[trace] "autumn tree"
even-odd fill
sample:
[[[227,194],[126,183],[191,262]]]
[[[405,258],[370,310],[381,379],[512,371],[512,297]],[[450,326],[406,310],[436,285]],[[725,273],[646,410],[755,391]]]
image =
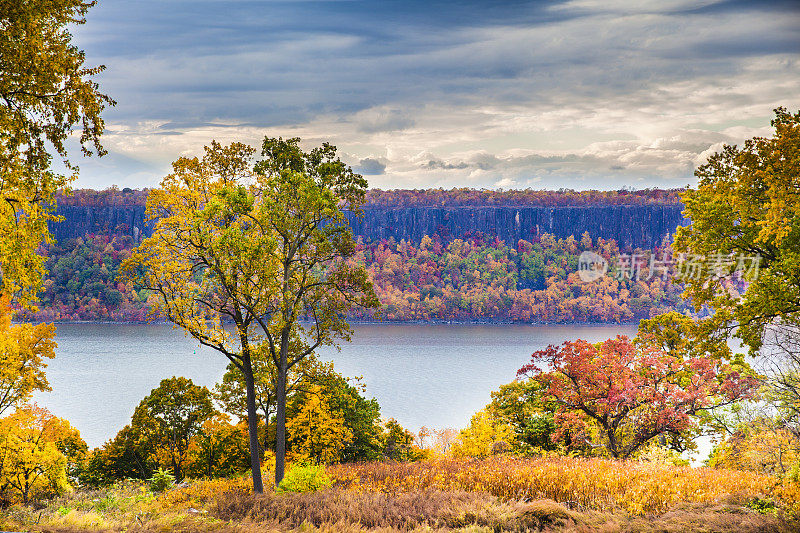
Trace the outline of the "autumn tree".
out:
[[[10,302],[32,309],[44,272],[44,259],[36,251],[41,242],[53,242],[46,223],[54,219],[54,192],[68,185],[79,169],[69,160],[66,139],[76,130],[80,131],[79,141],[83,155],[106,153],[99,141],[105,126],[100,114],[106,105],[114,105],[113,100],[98,91],[98,86],[91,78],[102,71],[104,67],[86,68],[84,53],[72,44],[68,26],[85,22],[83,17],[94,3],[81,0],[0,0],[0,169],[0,412],[27,400],[33,391],[49,389],[44,373],[44,358],[53,356],[55,327],[51,326],[11,325]],[[25,502],[44,483],[57,493],[66,486],[67,460],[54,441],[48,438],[51,416],[36,408],[25,408],[2,420],[0,488],[17,490]],[[50,165],[55,154],[73,174],[65,176],[53,171]],[[64,448],[79,446],[76,439]]]
[[[765,341],[765,347],[768,354],[766,366],[766,385],[765,398],[774,409],[772,420],[786,431],[793,438],[796,449],[800,452],[800,332],[795,328],[773,328],[767,335]]]
[[[326,464],[338,461],[345,445],[353,439],[353,432],[346,426],[344,418],[339,412],[331,409],[330,399],[319,386],[312,385],[305,394],[306,399],[298,413],[287,422],[287,431],[291,437],[291,443],[293,452],[303,459],[310,460],[318,464]]]
[[[759,401],[738,405],[714,417],[713,421],[718,433],[721,437],[709,461],[710,465],[782,474],[791,473],[800,474],[800,335],[797,329],[773,326],[766,330],[761,351],[762,355],[757,364],[763,378]]]
[[[381,439],[382,451],[383,458],[396,461],[407,462],[423,459],[426,455],[425,451],[419,448],[416,443],[414,435],[409,431],[401,426],[395,419],[390,418],[383,423]]]
[[[759,381],[750,374],[747,367],[737,367],[713,357],[693,356],[682,357],[668,353],[654,343],[635,343],[622,336],[599,343],[594,344],[581,340],[566,342],[560,347],[551,345],[534,353],[530,363],[519,370],[518,374],[538,381],[547,387],[547,395],[558,405],[555,420],[558,429],[554,435],[554,439],[568,439],[572,442],[601,446],[614,458],[628,458],[657,436],[678,437],[696,424],[696,416],[703,411],[751,397]],[[672,437],[670,444],[679,444],[684,441]]]
[[[33,325],[29,324],[11,325],[12,312],[7,296],[0,298],[0,415],[11,407],[27,402],[34,391],[49,391],[50,389],[44,370],[46,366],[45,358],[53,358],[55,345],[53,338],[55,333],[55,326],[46,324]]]
[[[141,401],[134,412],[130,426],[147,441],[159,464],[169,464],[177,481],[181,481],[184,476],[183,468],[186,462],[190,443],[193,437],[202,433],[205,423],[214,417],[216,413],[209,390],[205,387],[196,385],[189,379],[181,377],[174,377],[160,381],[160,385]]]
[[[343,419],[346,427],[352,434],[352,438],[346,442],[337,460],[343,462],[367,461],[380,459],[382,455],[382,445],[383,429],[380,422],[380,408],[375,398],[367,399],[364,395],[366,389],[360,378],[347,378],[336,372],[330,364],[322,367],[324,371],[310,375],[308,381],[299,387],[287,408],[287,412],[292,416],[302,408],[309,397],[307,393],[309,386],[319,387],[327,398],[327,403],[331,410]]]
[[[714,310],[712,319],[707,322],[707,331],[718,329],[734,333],[750,348],[751,354],[757,355],[767,328],[774,324],[796,327],[800,322],[800,113],[792,114],[779,107],[772,122],[775,134],[769,138],[758,137],[747,140],[741,148],[727,145],[694,172],[699,181],[696,189],[687,190],[682,196],[691,225],[677,229],[674,250],[687,255],[687,261],[704,260],[705,268],[686,267],[683,278],[686,284],[686,293],[697,310],[707,306]],[[731,282],[738,278],[748,282],[744,294],[732,289]]]
[[[486,406],[486,410],[497,423],[506,423],[513,431],[513,438],[509,443],[519,453],[535,452],[553,450],[556,446],[551,437],[556,430],[554,417],[557,406],[555,402],[547,397],[547,387],[541,382],[535,379],[514,380],[516,381],[501,386],[498,390],[491,393],[491,402]]]
[[[188,450],[188,463],[184,471],[188,476],[197,477],[217,478],[222,477],[229,478],[240,474],[248,469],[250,462],[249,443],[246,423],[231,424],[229,416],[220,414],[204,422],[200,431],[191,438]]]
[[[352,332],[344,317],[348,309],[358,306],[370,309],[379,305],[372,286],[363,267],[349,264],[345,260],[355,252],[355,244],[342,209],[347,208],[359,213],[368,182],[336,158],[336,148],[326,143],[305,153],[299,146],[299,137],[285,140],[266,137],[262,145],[262,159],[254,166],[263,192],[264,209],[272,215],[270,224],[277,241],[274,258],[279,268],[278,279],[280,285],[272,316],[265,331],[268,352],[277,368],[276,457],[275,484],[283,479],[286,441],[286,380],[290,369],[323,345],[335,345],[338,339],[349,340]],[[307,327],[300,322],[301,318],[309,319]]]
[[[85,449],[85,445],[77,432],[65,421],[52,416],[47,410],[34,406],[24,406],[11,415],[0,420],[0,493],[12,501],[18,499],[27,504],[33,496],[59,494],[69,488],[68,477],[68,457],[64,454],[70,450]],[[64,446],[66,442],[72,442],[71,448]]]
[[[270,357],[276,369],[276,483],[283,479],[286,444],[286,404],[288,372],[322,345],[334,345],[340,339],[348,339],[351,331],[344,317],[352,306],[374,307],[378,303],[364,269],[345,262],[354,252],[354,243],[342,209],[358,210],[366,191],[366,181],[335,157],[335,148],[327,144],[307,152],[300,150],[299,139],[264,139],[261,160],[253,165],[254,148],[238,143],[224,147],[214,141],[201,158],[181,158],[173,164],[173,170],[148,197],[147,214],[155,223],[152,237],[146,239],[123,265],[127,279],[158,294],[156,311],[202,343],[223,353],[242,373],[246,379],[247,406],[254,491],[262,493],[253,359]],[[224,327],[225,321],[233,324],[232,332]]]
[[[495,453],[500,449],[504,452],[510,449],[510,442],[513,438],[513,430],[506,422],[499,419],[487,409],[482,409],[471,417],[470,425],[459,433],[457,440],[452,444],[452,453],[457,457],[486,457]]]
[[[277,396],[276,392],[277,374],[277,369],[271,357],[254,357],[252,361],[256,405],[264,424],[264,433],[262,446],[263,450],[269,449],[270,436],[268,429],[276,410]],[[245,420],[247,419],[247,384],[244,374],[235,364],[229,363],[221,381],[215,385],[213,393],[215,398],[221,405],[225,412]],[[314,356],[309,356],[291,369],[287,377],[286,386],[287,396],[302,388],[303,384],[308,385],[318,376],[326,372],[333,372],[331,363],[326,364],[319,362]]]
[[[746,421],[715,445],[709,457],[708,465],[712,467],[755,471],[783,476],[800,470],[800,444],[795,433],[778,419],[768,416],[764,416]]]
[[[88,453],[86,460],[78,473],[78,477],[82,484],[93,487],[108,485],[116,481],[129,478],[138,479],[148,479],[158,467],[157,458],[153,452],[153,444],[142,432],[128,424],[121,429],[114,438]]]
[[[0,0],[0,116],[0,246],[0,294],[12,295],[23,306],[33,301],[43,274],[43,260],[35,251],[41,241],[51,241],[46,222],[53,220],[54,192],[67,185],[79,170],[69,158],[66,142],[68,136],[76,129],[80,132],[79,141],[83,155],[103,155],[105,151],[99,142],[105,124],[100,115],[105,107],[115,102],[101,92],[93,79],[104,67],[86,67],[84,53],[71,42],[70,25],[85,23],[85,14],[96,2],[83,0]],[[58,156],[73,174],[68,176],[59,175],[50,168],[54,156]]]

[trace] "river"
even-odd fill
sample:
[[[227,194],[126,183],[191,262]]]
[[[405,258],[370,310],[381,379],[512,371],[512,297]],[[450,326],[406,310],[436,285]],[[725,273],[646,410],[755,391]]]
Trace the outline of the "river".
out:
[[[378,399],[383,416],[396,418],[403,426],[415,431],[424,426],[431,428],[461,428],[467,425],[472,414],[489,402],[491,391],[514,379],[517,369],[529,361],[532,352],[548,345],[579,338],[596,341],[622,334],[634,336],[634,325],[479,325],[371,324],[356,326],[352,342],[342,344],[340,352],[330,348],[320,351],[320,358],[333,361],[336,370],[346,376],[362,376],[369,396]],[[217,352],[202,346],[168,325],[96,324],[60,324],[58,328],[56,358],[49,362],[47,374],[53,392],[36,394],[35,401],[57,416],[67,418],[92,448],[111,438],[129,421],[135,407],[164,378],[183,375],[196,383],[211,387],[223,376],[227,360]]]

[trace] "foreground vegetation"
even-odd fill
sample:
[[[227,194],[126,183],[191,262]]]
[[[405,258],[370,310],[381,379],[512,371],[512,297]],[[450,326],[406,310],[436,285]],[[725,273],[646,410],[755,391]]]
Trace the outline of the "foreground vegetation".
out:
[[[441,458],[413,463],[382,462],[345,464],[327,468],[330,486],[311,492],[269,491],[262,495],[251,494],[249,477],[186,482],[155,494],[146,482],[126,481],[101,490],[70,492],[37,508],[14,506],[3,512],[0,528],[36,531],[68,531],[91,530],[132,531],[176,530],[185,531],[258,531],[291,530],[353,531],[379,529],[467,529],[471,531],[511,531],[534,530],[579,531],[689,531],[701,529],[717,531],[793,531],[800,525],[800,484],[766,475],[745,475],[738,471],[682,467],[650,462],[623,462],[600,459],[558,458],[521,459],[499,456],[482,460]],[[309,487],[300,481],[310,468],[297,465],[288,472],[289,487],[300,491]],[[319,469],[311,477],[327,476]]]

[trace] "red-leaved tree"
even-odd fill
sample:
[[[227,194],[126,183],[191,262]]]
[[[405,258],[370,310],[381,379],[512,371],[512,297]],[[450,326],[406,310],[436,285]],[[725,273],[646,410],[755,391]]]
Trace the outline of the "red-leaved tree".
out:
[[[672,443],[681,442],[680,435],[697,427],[697,417],[706,410],[752,397],[759,381],[743,369],[711,357],[682,357],[670,354],[658,346],[644,342],[633,343],[625,335],[596,344],[581,340],[566,342],[560,347],[552,345],[533,354],[531,362],[518,370],[518,376],[525,376],[544,383],[548,395],[559,405],[555,419],[558,429],[553,435],[554,441],[566,441],[576,444],[599,440],[612,457],[628,458],[648,442],[659,436],[672,437]]]

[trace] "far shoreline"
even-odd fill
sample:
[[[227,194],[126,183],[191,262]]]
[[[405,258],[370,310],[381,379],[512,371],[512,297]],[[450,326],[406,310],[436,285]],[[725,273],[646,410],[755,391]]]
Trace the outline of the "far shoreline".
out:
[[[579,321],[569,322],[525,322],[478,320],[463,321],[451,320],[417,320],[411,321],[377,320],[359,320],[347,321],[351,325],[456,325],[461,326],[468,325],[477,326],[481,325],[488,326],[606,326],[636,326],[642,319],[629,321],[617,322],[583,322]],[[163,320],[155,321],[126,321],[104,320],[69,320],[65,321],[35,321],[29,322],[15,321],[14,323],[67,325],[71,324],[82,325],[173,325],[168,321]],[[310,322],[300,322],[305,325]]]

